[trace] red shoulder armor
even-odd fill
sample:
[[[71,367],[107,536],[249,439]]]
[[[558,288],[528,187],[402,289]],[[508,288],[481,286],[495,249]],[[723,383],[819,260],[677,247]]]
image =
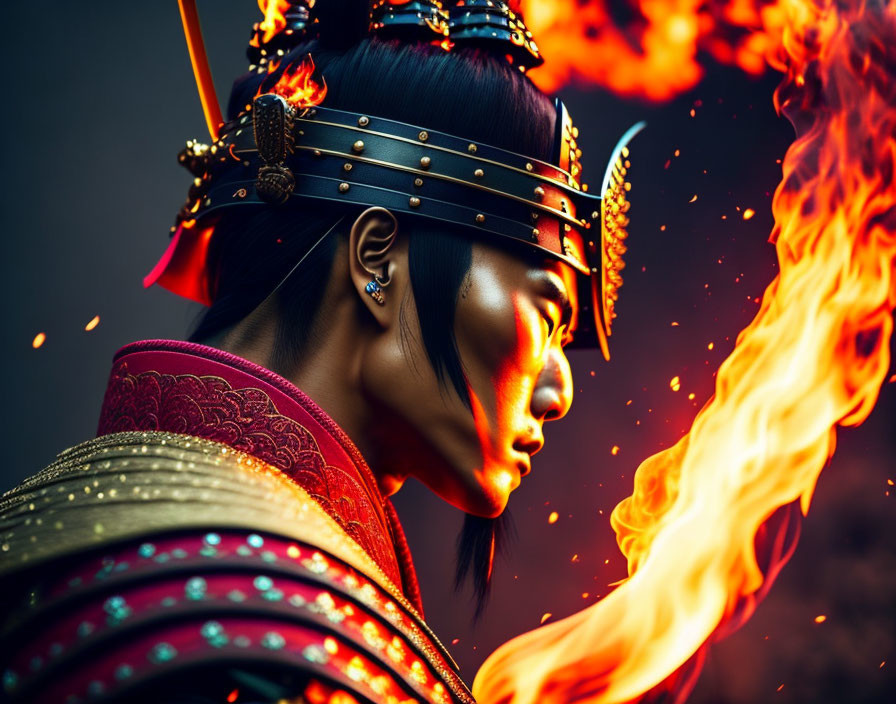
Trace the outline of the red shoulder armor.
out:
[[[17,648],[4,648],[5,693],[17,702],[134,701],[172,695],[198,695],[210,701],[255,701],[267,691],[274,699],[303,696],[309,702],[473,702],[447,654],[413,609],[353,568],[316,547],[274,535],[235,530],[209,532],[184,532],[133,542],[67,562],[63,570],[56,562],[32,575],[23,594],[24,602],[7,617],[1,639]]]

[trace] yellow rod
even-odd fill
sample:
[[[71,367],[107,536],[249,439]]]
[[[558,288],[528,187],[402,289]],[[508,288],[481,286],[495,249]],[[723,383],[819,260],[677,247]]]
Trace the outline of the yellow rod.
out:
[[[219,127],[223,120],[212,77],[201,31],[198,13],[195,0],[178,0],[179,8],[193,71],[209,132],[212,140],[217,140]]]

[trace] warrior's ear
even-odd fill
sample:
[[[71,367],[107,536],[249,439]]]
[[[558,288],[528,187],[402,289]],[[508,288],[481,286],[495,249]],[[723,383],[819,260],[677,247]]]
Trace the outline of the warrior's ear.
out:
[[[388,306],[389,299],[397,299],[399,285],[391,287],[393,278],[406,260],[406,247],[393,247],[397,240],[398,224],[395,214],[381,207],[372,207],[361,213],[352,226],[349,239],[349,263],[352,280],[376,318],[383,324],[388,324],[387,320],[396,309],[395,302]]]

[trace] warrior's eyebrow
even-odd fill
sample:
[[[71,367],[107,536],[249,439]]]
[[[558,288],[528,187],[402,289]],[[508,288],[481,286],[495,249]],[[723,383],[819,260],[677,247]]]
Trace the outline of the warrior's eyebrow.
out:
[[[554,278],[545,273],[538,277],[542,287],[541,295],[555,302],[561,310],[561,325],[570,325],[573,315],[573,310],[570,302],[568,293],[556,282]]]

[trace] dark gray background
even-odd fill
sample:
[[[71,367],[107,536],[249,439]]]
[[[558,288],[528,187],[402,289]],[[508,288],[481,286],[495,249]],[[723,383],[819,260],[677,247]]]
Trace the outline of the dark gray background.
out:
[[[581,130],[587,180],[596,183],[616,137],[638,118],[651,123],[634,148],[633,225],[612,363],[606,364],[595,351],[573,354],[577,399],[567,420],[548,428],[548,444],[511,503],[520,536],[510,557],[498,568],[492,605],[477,628],[471,625],[468,597],[452,593],[453,541],[461,516],[414,484],[396,498],[417,561],[430,623],[456,654],[469,681],[488,652],[509,637],[537,625],[545,612],[561,617],[601,597],[626,572],[607,519],[614,505],[630,492],[632,473],[642,459],[679,438],[712,390],[712,375],[758,307],[753,301],[775,274],[769,202],[792,131],[770,108],[775,75],[751,82],[736,71],[710,66],[707,78],[694,92],[662,106],[624,102],[593,89],[562,91]],[[6,3],[5,9],[4,73],[2,297],[5,303],[4,489],[49,463],[57,451],[92,436],[112,353],[135,338],[183,338],[200,309],[160,289],[143,290],[140,281],[164,249],[175,212],[185,197],[190,177],[174,160],[186,137],[206,137],[175,2],[97,2]],[[860,429],[841,431],[837,455],[822,476],[796,555],[748,626],[713,650],[694,702],[882,702],[894,695],[894,648],[896,585],[893,491],[896,414],[896,384],[886,384],[873,415]],[[245,65],[242,52],[258,10],[252,0],[202,2],[204,29],[221,98]],[[756,209],[756,217],[744,222],[735,207]],[[46,343],[36,351],[30,343],[38,332],[46,332]],[[683,380],[680,393],[671,392],[668,381],[677,374]],[[92,333],[83,327],[97,313],[102,321]],[[561,514],[556,525],[546,522],[551,510]]]

